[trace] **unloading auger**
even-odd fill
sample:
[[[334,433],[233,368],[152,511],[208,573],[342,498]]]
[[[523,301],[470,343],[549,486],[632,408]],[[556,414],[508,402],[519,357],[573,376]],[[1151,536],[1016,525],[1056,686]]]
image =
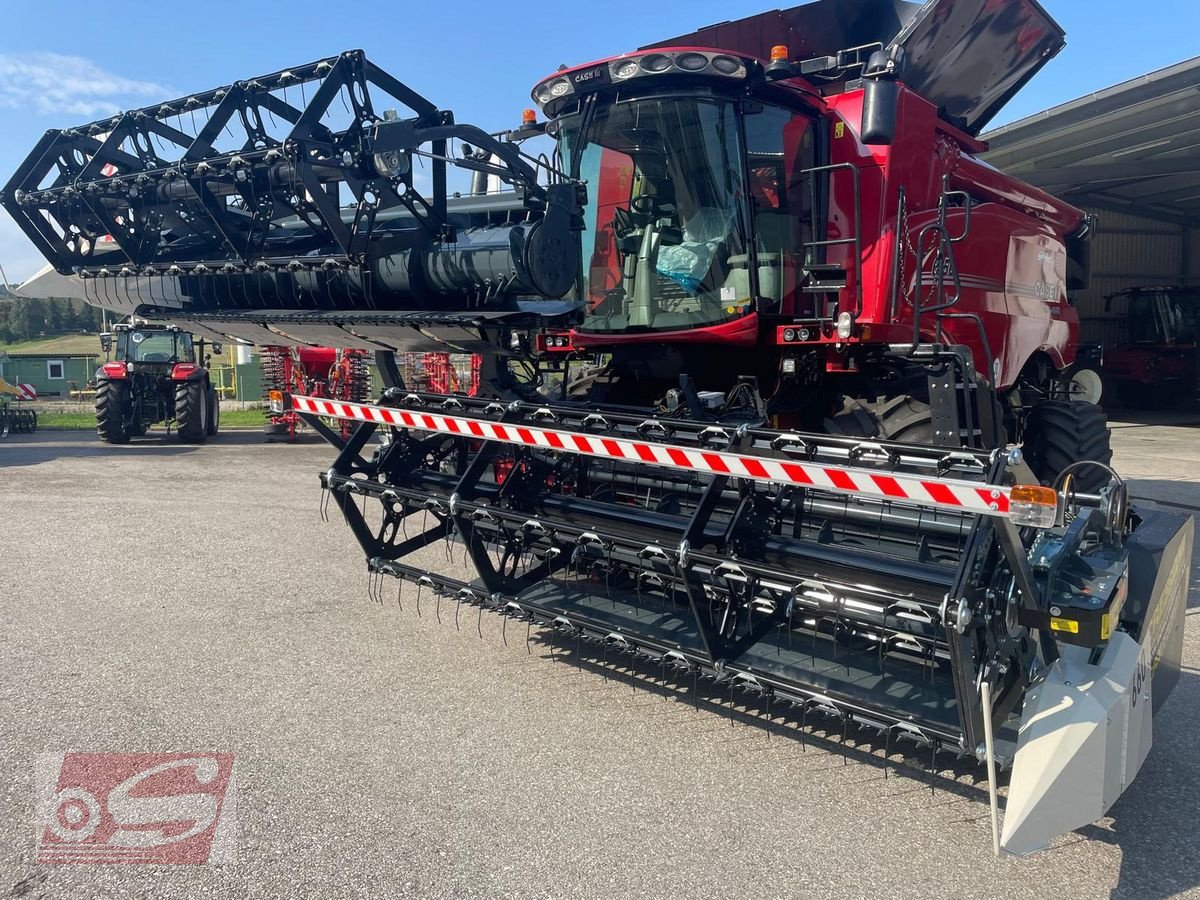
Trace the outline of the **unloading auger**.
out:
[[[1103,411],[1072,396],[1079,323],[1069,293],[1087,284],[1089,216],[980,162],[979,130],[1063,44],[1062,31],[1034,0],[822,1],[709,28],[622,56],[554,72],[532,94],[547,120],[497,135],[461,124],[354,52],[47,135],[0,196],[26,233],[89,300],[228,340],[374,350],[385,391],[374,405],[277,392],[273,411],[305,417],[339,452],[320,480],[363,548],[374,587],[388,575],[436,593],[438,605],[470,606],[649,659],[686,683],[709,679],[840,729],[877,729],[886,754],[901,740],[987,764],[997,848],[1024,854],[1104,814],[1138,771],[1151,745],[1151,717],[1178,679],[1193,535],[1189,518],[1133,504],[1112,460]],[[429,393],[406,383],[396,353],[476,356],[465,365],[475,395]],[[461,542],[474,572],[419,566],[412,554],[444,540]],[[450,165],[472,172],[474,190],[458,197],[446,185]],[[998,822],[997,769],[1013,766],[1002,832]],[[555,149],[534,157],[524,141],[545,135]],[[424,160],[433,182],[421,190],[415,172]]]

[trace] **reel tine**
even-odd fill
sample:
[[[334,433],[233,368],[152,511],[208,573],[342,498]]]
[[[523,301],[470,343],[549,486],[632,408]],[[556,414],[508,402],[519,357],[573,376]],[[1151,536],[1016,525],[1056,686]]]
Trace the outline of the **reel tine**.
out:
[[[456,631],[460,631],[460,614],[462,599],[462,592],[460,591],[457,595],[457,599],[455,611],[455,621]]]
[[[936,738],[931,737],[930,744],[931,750],[929,776],[929,780],[931,797],[935,796],[936,792],[936,754],[938,747]]]
[[[442,597],[442,592],[437,590],[436,594],[435,613],[438,624],[442,624],[440,613],[440,605]]]
[[[530,643],[532,623],[532,618],[527,620],[527,624],[526,645],[527,655],[531,655],[531,650]]]
[[[883,767],[885,782],[889,776],[890,748],[891,738],[894,725],[887,727],[885,738],[884,761]]]
[[[481,602],[479,607],[477,625],[477,629],[479,638],[482,639],[482,630],[481,626],[482,618],[483,607]]]

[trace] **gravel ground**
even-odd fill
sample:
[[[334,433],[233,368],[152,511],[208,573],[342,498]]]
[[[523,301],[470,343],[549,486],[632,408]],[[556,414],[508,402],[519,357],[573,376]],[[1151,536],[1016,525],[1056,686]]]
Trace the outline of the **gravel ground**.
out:
[[[1193,584],[1182,681],[1155,725],[1155,748],[1133,787],[1105,820],[1024,861],[991,857],[985,786],[973,770],[942,771],[933,794],[916,758],[884,768],[880,747],[843,750],[818,734],[807,740],[720,713],[718,696],[695,711],[687,695],[632,689],[630,679],[560,663],[536,640],[527,655],[522,626],[510,624],[505,647],[499,618],[483,617],[480,641],[473,614],[457,632],[448,607],[440,626],[428,595],[418,618],[412,593],[379,606],[367,598],[363,560],[344,524],[319,524],[316,473],[331,459],[324,445],[264,445],[256,434],[228,434],[199,449],[151,441],[122,448],[103,448],[88,433],[15,436],[0,444],[0,497],[4,502],[0,583],[0,897],[687,897],[1161,897],[1200,893],[1195,817],[1200,804],[1200,744],[1193,735],[1200,708],[1200,600]],[[201,866],[38,866],[33,778],[39,755],[65,751],[228,751],[236,755],[235,860]],[[1119,466],[1140,494],[1184,508],[1200,508],[1200,456],[1194,429],[1130,424],[1114,430]],[[428,552],[429,565],[448,566],[438,546]]]

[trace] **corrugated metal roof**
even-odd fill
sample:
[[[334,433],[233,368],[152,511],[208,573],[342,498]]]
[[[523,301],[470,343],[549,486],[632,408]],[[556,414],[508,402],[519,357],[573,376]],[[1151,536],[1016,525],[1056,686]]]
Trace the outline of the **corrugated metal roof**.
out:
[[[1188,226],[1200,225],[1200,57],[1194,58],[1034,115],[983,135],[991,146],[985,158],[993,165],[1079,205],[1114,212],[1123,212]]]

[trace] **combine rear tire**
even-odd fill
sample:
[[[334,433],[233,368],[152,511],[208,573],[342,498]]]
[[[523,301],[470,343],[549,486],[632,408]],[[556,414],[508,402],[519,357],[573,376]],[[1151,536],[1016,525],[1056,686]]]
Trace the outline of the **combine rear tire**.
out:
[[[928,445],[933,443],[933,434],[931,412],[927,403],[907,395],[901,395],[873,403],[848,397],[843,398],[841,409],[823,422],[826,430],[829,434],[874,438],[884,440]]]
[[[186,443],[203,443],[207,436],[207,391],[203,380],[180,382],[176,387],[175,398],[175,418],[177,434],[180,441]]]
[[[100,381],[97,386],[95,401],[98,437],[104,442],[114,444],[122,444],[128,442],[130,435],[126,422],[130,400],[129,385],[124,381]]]
[[[1106,415],[1100,407],[1088,403],[1048,400],[1036,405],[1030,412],[1025,431],[1024,444],[1025,459],[1039,479],[1050,484],[1067,465],[1080,460],[1093,460],[1107,465],[1111,463],[1112,452]],[[1079,490],[1089,492],[1097,491],[1108,482],[1109,476],[1099,467],[1084,467],[1077,471],[1075,483]]]
[[[208,414],[206,426],[206,434],[211,437],[218,433],[219,426],[220,412],[219,398],[215,388],[210,388],[207,396],[208,402]]]

